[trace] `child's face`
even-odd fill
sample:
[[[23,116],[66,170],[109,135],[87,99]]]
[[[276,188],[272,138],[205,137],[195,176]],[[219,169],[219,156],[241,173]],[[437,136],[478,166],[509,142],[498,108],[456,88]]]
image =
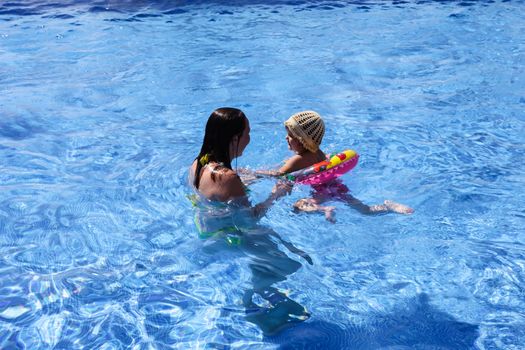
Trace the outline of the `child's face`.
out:
[[[290,150],[291,150],[297,153],[301,153],[305,150],[303,146],[287,129],[286,141],[287,141]]]

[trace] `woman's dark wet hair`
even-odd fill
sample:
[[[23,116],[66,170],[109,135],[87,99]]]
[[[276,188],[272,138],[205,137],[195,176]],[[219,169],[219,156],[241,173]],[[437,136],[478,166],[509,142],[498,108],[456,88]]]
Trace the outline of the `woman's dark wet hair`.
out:
[[[226,168],[231,169],[231,161],[229,151],[229,147],[232,140],[235,136],[240,137],[246,127],[246,116],[241,110],[234,108],[224,107],[219,108],[212,112],[207,122],[202,146],[200,152],[196,158],[197,164],[194,176],[194,187],[199,188],[200,177],[203,166],[209,162],[214,162],[221,163]]]

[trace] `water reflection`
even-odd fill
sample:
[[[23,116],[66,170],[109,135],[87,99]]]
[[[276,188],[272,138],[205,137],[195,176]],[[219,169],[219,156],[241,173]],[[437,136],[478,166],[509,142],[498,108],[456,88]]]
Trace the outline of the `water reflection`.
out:
[[[242,300],[246,316],[246,320],[257,325],[265,335],[271,335],[291,325],[305,321],[310,316],[305,307],[288,297],[286,293],[277,288],[276,284],[285,280],[303,265],[299,262],[290,258],[280,249],[279,245],[286,247],[289,251],[301,257],[312,265],[312,261],[309,255],[296,247],[291,243],[281,238],[277,233],[266,227],[259,225],[247,209],[242,209],[201,200],[194,203],[196,208],[195,221],[201,238],[227,242],[231,249],[236,248],[245,255],[249,257],[249,268],[251,272],[251,288],[244,291]],[[220,255],[220,247],[226,246],[221,244],[214,247],[208,246],[206,250]]]
[[[291,251],[301,256],[311,264],[312,262],[309,256],[295,247],[290,243],[285,241],[276,233],[267,228],[260,227],[256,230],[247,231],[243,236],[242,251],[250,257],[249,267],[252,273],[251,277],[253,288],[244,291],[243,304],[246,310],[246,319],[259,326],[265,334],[272,334],[289,325],[301,322],[309,318],[309,314],[303,306],[291,299],[283,292],[273,286],[278,282],[285,280],[303,265],[299,262],[288,257],[271,238],[279,241]],[[266,302],[263,306],[253,301],[257,296]]]

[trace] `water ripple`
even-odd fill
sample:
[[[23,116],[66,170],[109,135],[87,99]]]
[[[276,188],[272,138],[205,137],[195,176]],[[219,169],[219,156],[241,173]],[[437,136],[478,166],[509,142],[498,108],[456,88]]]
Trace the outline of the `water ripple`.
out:
[[[523,185],[525,160],[522,83],[522,1],[251,1],[245,2],[203,1],[64,1],[59,3],[31,0],[0,3],[0,107],[0,348],[197,348],[201,347],[232,348],[518,348],[525,342],[522,295],[525,276]],[[344,203],[335,201],[337,224],[327,224],[322,216],[293,212],[294,202],[311,194],[309,188],[296,186],[290,195],[277,201],[255,230],[243,229],[236,246],[225,234],[202,240],[195,226],[186,170],[198,151],[207,116],[218,105],[235,105],[245,110],[252,124],[252,142],[234,167],[265,168],[289,156],[282,122],[292,113],[306,108],[318,110],[326,120],[325,151],[353,148],[361,154],[359,167],[342,177],[356,198],[369,205],[392,199],[416,207],[414,216],[363,216]],[[274,182],[267,179],[250,187],[253,204],[265,199]],[[271,336],[283,320],[294,325]]]

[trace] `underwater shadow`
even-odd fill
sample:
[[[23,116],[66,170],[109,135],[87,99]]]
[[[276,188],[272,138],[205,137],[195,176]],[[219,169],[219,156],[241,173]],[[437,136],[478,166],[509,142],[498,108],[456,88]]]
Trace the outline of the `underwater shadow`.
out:
[[[475,348],[475,342],[479,335],[479,326],[459,321],[452,316],[431,306],[427,294],[421,294],[408,303],[408,310],[399,310],[389,314],[375,314],[370,317],[370,322],[366,324],[340,326],[329,322],[321,321],[306,322],[287,329],[276,335],[267,337],[264,340],[279,345],[279,349],[357,349],[361,350],[386,348],[401,349],[471,349]]]
[[[244,254],[250,257],[249,267],[251,271],[252,288],[244,290],[243,303],[247,321],[255,324],[262,330],[265,335],[275,334],[288,327],[298,324],[307,320],[310,316],[305,307],[292,299],[284,292],[275,286],[279,282],[284,281],[302,267],[302,263],[288,257],[279,247],[278,242],[289,250],[312,265],[312,261],[308,254],[299,249],[289,242],[283,239],[275,232],[270,229],[259,226],[257,228],[243,233],[240,248]]]

